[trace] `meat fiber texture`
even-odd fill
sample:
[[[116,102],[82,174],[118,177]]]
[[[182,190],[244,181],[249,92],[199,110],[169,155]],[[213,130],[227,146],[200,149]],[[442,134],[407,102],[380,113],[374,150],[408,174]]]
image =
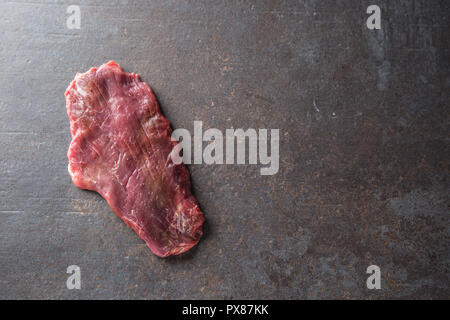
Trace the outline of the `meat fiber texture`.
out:
[[[171,139],[171,129],[169,121],[162,114],[152,89],[137,74],[124,72],[117,63],[111,61],[97,68],[92,68],[86,73],[78,73],[67,89],[65,95],[72,139],[68,152],[69,164],[68,169],[73,182],[79,188],[95,191],[102,195],[116,214],[144,240],[153,253],[160,257],[181,254],[197,244],[202,234],[203,215],[191,190],[190,176],[185,164],[174,164],[170,155],[177,142]]]

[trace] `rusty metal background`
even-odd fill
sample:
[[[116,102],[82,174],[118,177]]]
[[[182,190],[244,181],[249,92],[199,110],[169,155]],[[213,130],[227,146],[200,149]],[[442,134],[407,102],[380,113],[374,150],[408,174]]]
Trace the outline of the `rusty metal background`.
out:
[[[53,299],[105,298],[110,299],[200,299],[409,298],[449,298],[449,94],[450,88],[449,1],[230,1],[206,0],[112,1],[0,0],[0,298]],[[207,217],[204,237],[196,248],[184,255],[163,260],[155,257],[135,233],[114,214],[100,196],[74,187],[67,172],[67,150],[71,138],[63,93],[75,74],[113,59],[128,71],[137,73],[154,88],[162,108],[174,127],[192,129],[194,120],[203,120],[205,128],[280,128],[280,171],[274,176],[261,176],[256,165],[190,165],[195,193]],[[382,9],[382,30],[369,30],[366,26],[368,5],[377,3]],[[81,7],[81,29],[72,31],[66,28],[67,6],[74,3]],[[366,268],[373,263],[381,268],[382,290],[368,290]],[[81,266],[82,290],[66,289],[67,266]]]

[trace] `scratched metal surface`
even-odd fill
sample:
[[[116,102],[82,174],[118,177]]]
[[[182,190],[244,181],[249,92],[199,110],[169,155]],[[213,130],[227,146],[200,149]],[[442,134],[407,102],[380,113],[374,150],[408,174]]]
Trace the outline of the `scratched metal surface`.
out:
[[[376,1],[382,7],[382,31],[370,31],[365,26],[367,1],[104,1],[1,0],[0,11],[0,298],[51,299],[110,298],[137,299],[271,298],[280,299],[325,298],[449,298],[449,115],[449,1]],[[184,255],[163,260],[154,256],[134,232],[123,223],[97,194],[77,189],[68,177],[66,152],[71,138],[63,93],[77,71],[83,72],[113,58],[128,71],[137,73],[154,88],[164,112],[175,128],[193,128],[193,120],[202,120],[207,128],[280,128],[280,170],[275,176],[261,176],[257,165],[190,165],[194,190],[207,219],[204,237],[196,248]],[[366,267],[373,264],[381,266],[382,290],[369,291],[366,287]],[[82,290],[66,289],[66,267],[74,264],[81,267]],[[70,30],[66,26],[66,9],[69,4],[81,5],[81,30]]]

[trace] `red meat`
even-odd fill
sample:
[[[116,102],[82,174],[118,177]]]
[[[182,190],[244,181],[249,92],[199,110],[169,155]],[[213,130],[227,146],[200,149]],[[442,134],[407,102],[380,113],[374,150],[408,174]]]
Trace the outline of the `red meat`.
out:
[[[180,254],[188,250],[198,242],[202,234],[201,227],[204,221],[204,217],[191,191],[190,176],[184,164],[174,164],[170,155],[177,142],[171,140],[171,130],[169,121],[162,115],[157,101],[150,86],[141,80],[137,74],[123,72],[120,66],[111,61],[98,68],[92,68],[87,72],[82,74],[78,73],[66,91],[66,104],[69,117],[72,140],[68,153],[70,174],[73,182],[79,188],[93,190],[102,195],[117,215],[144,240],[153,253],[161,257]]]

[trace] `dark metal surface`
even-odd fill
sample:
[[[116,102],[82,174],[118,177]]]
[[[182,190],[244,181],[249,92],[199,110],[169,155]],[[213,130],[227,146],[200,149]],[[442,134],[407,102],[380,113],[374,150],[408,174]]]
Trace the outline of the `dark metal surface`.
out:
[[[375,1],[382,7],[382,30],[367,30],[366,25],[368,1],[56,1],[52,0],[0,1],[0,298],[163,298],[282,298],[449,298],[449,116],[449,1]],[[114,58],[126,71],[136,72],[153,87],[164,112],[175,128],[193,129],[193,120],[202,120],[207,128],[280,128],[280,170],[275,176],[261,176],[257,165],[190,165],[195,193],[207,218],[205,235],[197,247],[185,255],[162,260],[153,255],[137,235],[118,218],[99,195],[75,188],[67,172],[67,150],[71,138],[63,93],[75,74]],[[381,267],[382,290],[367,290],[366,269],[372,263]],[[81,5],[81,30],[70,30],[66,26],[66,9],[69,4]],[[81,266],[82,290],[66,289],[67,266]]]

